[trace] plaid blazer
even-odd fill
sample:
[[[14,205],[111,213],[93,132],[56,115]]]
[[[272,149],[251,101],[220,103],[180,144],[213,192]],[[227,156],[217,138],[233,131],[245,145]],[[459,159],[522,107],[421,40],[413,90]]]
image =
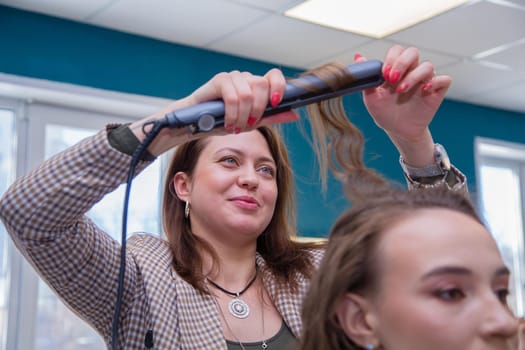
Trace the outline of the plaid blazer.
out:
[[[120,262],[120,245],[84,215],[98,201],[125,181],[131,157],[111,147],[107,139],[107,132],[103,130],[67,150],[56,155],[25,176],[17,180],[4,195],[0,203],[0,216],[17,247],[49,285],[72,310],[94,327],[109,346],[111,339],[111,327],[115,304]],[[142,234],[130,237],[127,246],[125,284],[118,340],[120,349],[145,349],[146,331],[153,330],[154,349],[227,349],[216,305],[211,297],[198,292],[175,273],[172,264],[172,256],[167,242],[152,235]],[[285,286],[278,286],[262,258],[257,255],[256,260],[265,286],[276,307],[294,335],[298,336],[301,329],[300,309],[309,281],[300,277],[298,290],[294,293]],[[315,267],[320,263],[323,251],[311,251]],[[139,172],[149,164],[143,161],[138,167]]]

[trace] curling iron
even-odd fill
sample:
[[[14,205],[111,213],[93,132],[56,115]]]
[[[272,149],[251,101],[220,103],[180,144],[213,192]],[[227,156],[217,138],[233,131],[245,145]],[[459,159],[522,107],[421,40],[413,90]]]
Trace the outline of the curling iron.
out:
[[[287,82],[285,92],[281,103],[275,107],[268,106],[263,114],[263,117],[272,115],[311,104],[368,88],[375,87],[383,83],[384,79],[381,70],[382,66],[382,62],[377,60],[372,60],[364,62],[353,64],[346,67],[353,78],[349,84],[334,91],[321,79],[312,74],[308,74],[295,79],[292,79]],[[202,103],[186,108],[176,110],[166,114],[162,124],[170,128],[181,128],[187,126],[192,133],[205,132],[224,125],[224,117],[225,109],[223,100],[215,100]],[[313,89],[309,89],[305,87],[313,87]]]

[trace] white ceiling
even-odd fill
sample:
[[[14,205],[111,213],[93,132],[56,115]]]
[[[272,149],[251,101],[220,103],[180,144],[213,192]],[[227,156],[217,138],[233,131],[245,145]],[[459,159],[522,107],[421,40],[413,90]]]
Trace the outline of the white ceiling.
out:
[[[382,59],[388,47],[395,43],[419,47],[423,59],[429,59],[435,64],[437,73],[452,75],[453,84],[448,94],[449,98],[472,103],[525,113],[525,0],[475,0],[441,15],[380,40],[344,32],[285,17],[282,12],[300,1],[296,0],[56,0],[0,0],[1,4],[163,40],[304,69],[308,69],[329,61],[338,61],[350,65],[356,52],[370,58]]]

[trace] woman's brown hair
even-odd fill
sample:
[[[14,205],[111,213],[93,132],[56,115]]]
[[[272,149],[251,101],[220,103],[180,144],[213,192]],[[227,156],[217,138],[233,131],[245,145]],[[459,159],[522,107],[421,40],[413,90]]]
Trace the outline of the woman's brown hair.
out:
[[[293,174],[285,145],[278,131],[272,127],[262,126],[256,129],[262,134],[266,141],[276,165],[276,178],[278,193],[274,214],[269,224],[257,240],[257,251],[263,258],[279,282],[288,284],[293,290],[297,285],[297,274],[301,274],[309,278],[313,269],[309,250],[320,246],[312,243],[301,243],[293,239],[296,235],[296,219]],[[206,147],[208,138],[204,137],[178,146],[172,158],[166,177],[162,211],[163,217],[163,227],[172,250],[174,267],[178,274],[189,283],[202,292],[207,293],[203,283],[201,250],[206,251],[212,258],[215,263],[219,260],[214,248],[192,233],[189,221],[184,218],[184,203],[175,194],[172,182],[174,175],[178,172],[183,172],[191,177],[202,150]]]

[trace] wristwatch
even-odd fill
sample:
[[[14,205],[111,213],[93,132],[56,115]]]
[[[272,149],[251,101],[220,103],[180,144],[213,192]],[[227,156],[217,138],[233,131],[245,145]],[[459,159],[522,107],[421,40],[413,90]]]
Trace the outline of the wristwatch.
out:
[[[414,181],[421,178],[425,178],[441,176],[445,177],[451,169],[451,163],[449,159],[448,155],[444,147],[440,144],[436,143],[434,146],[434,163],[428,166],[420,168],[411,166],[406,164],[401,156],[399,161],[404,173],[409,179]]]

